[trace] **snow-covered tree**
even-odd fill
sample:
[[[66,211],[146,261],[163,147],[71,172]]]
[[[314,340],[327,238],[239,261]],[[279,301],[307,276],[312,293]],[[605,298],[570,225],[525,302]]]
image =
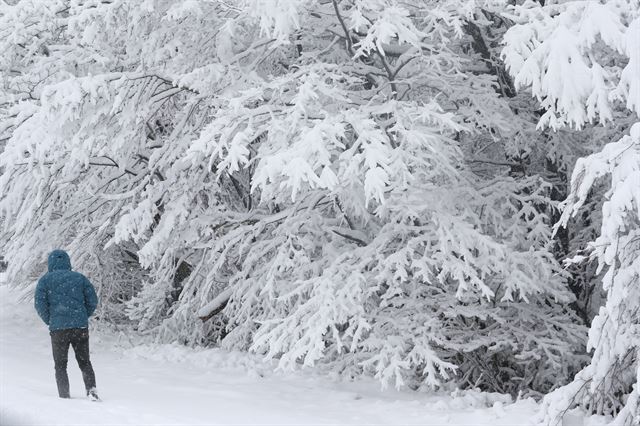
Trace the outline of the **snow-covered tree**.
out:
[[[514,9],[515,18],[519,23],[507,32],[504,55],[518,87],[529,87],[544,109],[538,126],[556,128],[571,126],[579,129],[586,124],[595,122],[622,127],[624,134],[595,153],[577,161],[572,174],[570,192],[562,207],[563,211],[559,226],[565,226],[573,216],[583,212],[593,187],[604,180],[608,187],[601,213],[586,210],[586,214],[601,215],[599,236],[590,244],[591,257],[597,259],[599,270],[606,270],[603,279],[606,301],[591,325],[588,346],[593,352],[591,363],[575,377],[572,383],[545,397],[545,423],[558,424],[566,410],[578,405],[592,412],[616,415],[615,424],[630,425],[640,423],[640,365],[638,361],[640,354],[640,64],[640,5],[638,1],[613,0],[605,3],[591,1],[549,2],[543,7],[532,1]]]
[[[132,299],[121,282],[116,292],[140,328],[154,328],[162,338],[198,343],[220,329],[199,321],[224,305],[226,328],[220,337],[224,346],[255,351],[278,359],[282,368],[323,363],[348,375],[373,375],[386,384],[419,388],[451,383],[506,392],[552,390],[573,374],[579,365],[584,329],[567,305],[573,300],[562,269],[552,254],[550,185],[533,173],[521,173],[522,144],[534,131],[534,121],[511,104],[533,105],[516,94],[493,54],[490,33],[500,24],[501,1],[427,1],[414,4],[392,0],[190,1],[24,1],[0,7],[2,93],[0,132],[8,143],[0,158],[0,215],[3,219],[0,247],[11,255],[10,274],[16,276],[56,244],[68,247],[109,286],[125,258],[143,266],[128,276],[142,278]]]

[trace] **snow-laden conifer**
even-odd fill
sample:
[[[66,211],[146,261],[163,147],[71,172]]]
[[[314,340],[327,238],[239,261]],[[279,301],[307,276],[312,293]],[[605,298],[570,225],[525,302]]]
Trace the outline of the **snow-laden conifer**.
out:
[[[510,83],[495,61],[485,25],[501,27],[499,2],[299,1],[176,2],[166,0],[113,2],[50,2],[38,9],[32,1],[3,6],[2,24],[23,41],[15,44],[2,37],[2,97],[10,99],[1,118],[7,146],[0,158],[2,249],[13,254],[9,272],[15,277],[53,246],[64,245],[77,254],[89,252],[106,265],[93,268],[108,287],[123,259],[138,262],[140,283],[128,293],[118,288],[129,316],[141,328],[154,330],[160,338],[194,344],[213,337],[226,347],[252,350],[278,360],[280,367],[324,365],[351,376],[374,375],[384,384],[424,389],[450,384],[508,392],[545,391],[556,387],[577,368],[585,331],[567,305],[572,301],[563,270],[552,254],[550,185],[511,158],[534,128],[530,118],[512,106]],[[219,307],[219,294],[227,294],[224,330],[200,322]],[[48,20],[41,28],[23,24]]]
[[[567,126],[579,128],[590,122],[622,126],[625,135],[603,146],[601,151],[578,160],[573,170],[570,192],[562,207],[563,211],[559,226],[566,226],[571,219],[582,212],[594,186],[604,179],[608,187],[602,208],[600,233],[590,245],[590,255],[598,260],[599,270],[604,270],[603,285],[607,298],[592,323],[589,335],[588,349],[593,351],[591,363],[576,376],[573,382],[545,397],[545,423],[558,424],[566,410],[576,405],[593,412],[616,415],[614,424],[631,425],[640,422],[640,365],[637,360],[640,353],[640,278],[639,247],[640,227],[640,75],[640,2],[617,0],[604,3],[592,1],[554,2],[542,8],[532,1],[514,9],[519,23],[506,34],[504,55],[518,86],[529,87],[545,110],[538,125],[556,128]]]

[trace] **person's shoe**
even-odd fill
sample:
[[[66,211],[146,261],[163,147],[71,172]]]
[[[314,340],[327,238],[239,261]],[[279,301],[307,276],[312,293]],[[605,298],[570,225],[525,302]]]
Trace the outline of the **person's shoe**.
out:
[[[87,391],[87,395],[90,400],[98,402],[102,400],[98,396],[96,388],[92,388]]]

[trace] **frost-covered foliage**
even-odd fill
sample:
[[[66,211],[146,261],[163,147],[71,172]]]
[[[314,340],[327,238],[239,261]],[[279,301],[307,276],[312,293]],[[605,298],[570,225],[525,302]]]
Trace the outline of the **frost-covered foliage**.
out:
[[[506,47],[503,53],[518,86],[529,86],[545,110],[538,125],[554,127],[571,126],[578,128],[595,121],[606,125],[613,120],[625,127],[625,135],[605,145],[601,151],[578,160],[573,170],[570,192],[562,207],[563,213],[559,225],[566,225],[573,216],[583,213],[594,186],[604,180],[608,187],[601,213],[586,210],[587,214],[600,215],[601,229],[590,245],[591,257],[597,259],[598,269],[606,271],[602,279],[607,301],[593,321],[589,335],[588,349],[593,350],[592,362],[577,375],[572,383],[545,397],[546,423],[558,424],[566,410],[577,404],[594,412],[616,415],[615,424],[628,425],[640,423],[640,248],[640,1],[615,0],[604,3],[590,1],[555,2],[544,7],[530,1],[514,10],[520,24],[510,29],[505,37]]]
[[[217,338],[224,347],[251,350],[279,360],[281,368],[325,364],[349,376],[370,375],[396,387],[431,388],[449,383],[504,392],[548,391],[567,381],[580,366],[585,330],[568,306],[575,299],[566,284],[564,271],[553,255],[551,186],[535,173],[525,172],[524,154],[532,151],[534,130],[533,103],[518,95],[494,54],[497,36],[506,30],[500,1],[301,1],[51,1],[22,1],[14,5],[0,4],[1,131],[8,144],[0,159],[2,250],[11,254],[10,275],[15,277],[49,249],[63,244],[102,279],[103,294],[111,294],[138,327],[155,330],[162,339],[194,343]],[[205,308],[220,294],[228,294],[223,330],[198,319],[210,315]],[[126,280],[118,281],[118,270],[130,266]]]

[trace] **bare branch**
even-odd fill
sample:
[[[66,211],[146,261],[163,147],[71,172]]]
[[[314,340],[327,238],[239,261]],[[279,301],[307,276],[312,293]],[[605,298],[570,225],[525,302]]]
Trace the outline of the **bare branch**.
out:
[[[345,39],[347,44],[347,49],[352,57],[356,56],[353,50],[353,42],[349,33],[349,31],[340,12],[338,7],[337,0],[332,0],[333,7],[337,18],[342,28],[345,35]]]

